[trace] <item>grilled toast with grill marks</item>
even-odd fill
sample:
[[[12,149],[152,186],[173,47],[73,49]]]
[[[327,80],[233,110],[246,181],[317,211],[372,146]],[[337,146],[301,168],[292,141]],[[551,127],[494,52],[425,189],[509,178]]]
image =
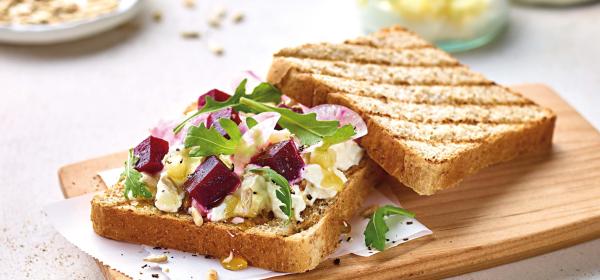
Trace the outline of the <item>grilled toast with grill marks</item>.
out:
[[[421,194],[430,195],[440,190],[457,185],[464,177],[492,164],[512,159],[522,154],[544,151],[551,147],[556,116],[551,110],[539,106],[518,93],[499,85],[472,71],[444,52],[434,47],[416,35],[400,27],[392,27],[340,44],[308,44],[294,48],[287,48],[276,53],[267,80],[276,85],[285,94],[308,106],[329,103],[335,103],[347,106],[360,114],[367,122],[369,134],[362,139],[362,145],[366,148],[368,155],[399,181]]]

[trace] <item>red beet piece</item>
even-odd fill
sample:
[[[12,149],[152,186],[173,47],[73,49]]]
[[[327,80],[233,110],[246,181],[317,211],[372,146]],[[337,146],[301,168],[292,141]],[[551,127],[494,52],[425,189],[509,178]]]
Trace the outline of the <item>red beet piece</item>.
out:
[[[230,96],[230,95],[217,89],[212,89],[199,97],[198,100],[198,109],[201,109],[206,103],[206,97],[209,96],[213,98],[216,101],[222,102],[227,100]]]
[[[210,156],[201,164],[197,168],[192,175],[188,178],[183,187],[187,190],[191,198],[205,209],[207,210],[219,205],[226,196],[232,193],[238,188],[241,183],[240,178],[222,162],[215,156]]]
[[[261,166],[267,166],[274,170],[284,177],[290,182],[294,182],[299,179],[301,170],[304,166],[304,162],[293,140],[287,140],[269,146],[266,150],[254,157],[250,162]]]
[[[213,124],[215,128],[220,134],[229,138],[226,131],[224,130],[218,121],[219,119],[224,118],[233,120],[236,124],[240,124],[241,120],[238,113],[230,107],[209,114],[208,118],[207,119],[207,127],[209,128],[213,126]]]
[[[151,136],[150,136],[134,147],[134,155],[139,158],[135,166],[135,169],[141,172],[154,173],[161,171],[163,168],[162,160],[167,153],[169,149],[169,143],[163,139]]]

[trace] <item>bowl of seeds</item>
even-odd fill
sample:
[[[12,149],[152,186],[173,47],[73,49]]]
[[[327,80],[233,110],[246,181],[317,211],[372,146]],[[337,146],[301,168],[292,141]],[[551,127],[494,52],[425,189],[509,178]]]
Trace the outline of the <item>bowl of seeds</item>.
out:
[[[133,18],[141,8],[143,0],[0,0],[0,42],[16,44],[50,44],[75,40],[91,36],[115,27]]]

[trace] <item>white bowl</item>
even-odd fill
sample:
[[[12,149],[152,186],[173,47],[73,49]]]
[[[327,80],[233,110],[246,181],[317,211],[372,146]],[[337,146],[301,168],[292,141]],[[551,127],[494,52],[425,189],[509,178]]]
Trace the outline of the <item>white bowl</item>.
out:
[[[120,0],[119,5],[115,11],[92,19],[75,21],[56,24],[44,25],[23,25],[19,24],[9,25],[0,25],[0,42],[16,44],[26,44],[37,45],[57,43],[75,40],[91,36],[115,27],[133,18],[140,11],[143,0]]]

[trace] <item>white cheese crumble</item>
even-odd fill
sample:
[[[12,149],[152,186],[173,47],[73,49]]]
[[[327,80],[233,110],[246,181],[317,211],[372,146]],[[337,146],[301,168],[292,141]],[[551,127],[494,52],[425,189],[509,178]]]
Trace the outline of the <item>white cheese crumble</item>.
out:
[[[161,177],[157,185],[157,189],[155,201],[155,206],[160,210],[166,212],[177,212],[181,205],[183,199],[185,195],[183,191],[179,191],[171,179],[165,174],[161,174]]]
[[[334,167],[342,171],[346,171],[353,166],[359,164],[362,158],[363,154],[363,149],[354,141],[347,141],[332,146],[328,148],[336,153],[336,158]]]

